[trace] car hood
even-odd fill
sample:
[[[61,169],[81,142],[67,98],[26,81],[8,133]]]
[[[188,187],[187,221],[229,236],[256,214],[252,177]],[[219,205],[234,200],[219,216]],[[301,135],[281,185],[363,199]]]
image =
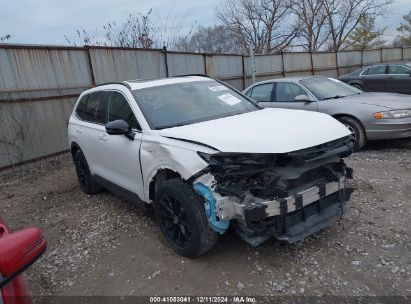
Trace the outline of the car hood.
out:
[[[410,95],[390,93],[364,93],[360,94],[337,99],[328,100],[336,103],[339,102],[357,103],[373,105],[380,106],[392,109],[411,109],[411,97]]]
[[[168,137],[201,143],[212,147],[222,152],[257,153],[284,153],[296,151],[318,145],[341,138],[350,134],[347,128],[342,124],[330,116],[322,113],[304,111],[300,110],[278,109],[263,109],[257,111],[188,125],[160,130],[159,134],[163,136]]]

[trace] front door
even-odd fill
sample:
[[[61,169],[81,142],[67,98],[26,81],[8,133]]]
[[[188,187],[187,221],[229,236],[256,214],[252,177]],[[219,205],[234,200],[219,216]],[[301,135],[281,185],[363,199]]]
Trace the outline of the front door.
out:
[[[392,92],[406,94],[411,94],[411,69],[401,65],[389,65],[388,70],[387,91]]]
[[[140,165],[140,158],[139,156],[142,137],[141,129],[126,97],[119,91],[104,91],[107,95],[106,118],[106,122],[108,122],[120,119],[125,120],[131,126],[134,136],[134,141],[123,135],[109,135],[105,130],[99,134],[100,145],[101,149],[99,158],[103,166],[102,177],[117,185],[130,191],[136,194],[143,199],[143,184]]]
[[[362,73],[361,78],[363,85],[363,90],[367,92],[386,92],[387,90],[387,84],[386,65],[379,65],[377,66],[371,67],[367,69]]]
[[[297,84],[293,82],[280,81],[275,83],[272,94],[270,102],[260,102],[259,104],[265,107],[285,108],[292,109],[297,109],[311,111],[316,111],[318,110],[316,101],[308,102],[310,101],[299,101],[294,98],[301,95],[305,95],[309,96],[308,92],[301,87]]]

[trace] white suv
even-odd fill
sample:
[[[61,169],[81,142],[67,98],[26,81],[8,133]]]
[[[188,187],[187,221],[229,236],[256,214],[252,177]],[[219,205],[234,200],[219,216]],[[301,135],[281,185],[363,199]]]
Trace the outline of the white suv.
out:
[[[218,234],[224,234],[230,226],[247,242],[255,247],[271,237],[293,243],[327,226],[344,213],[352,190],[346,187],[346,178],[352,176],[352,170],[345,165],[342,159],[352,153],[353,139],[346,127],[327,114],[285,109],[263,109],[239,92],[223,83],[204,76],[182,76],[148,81],[131,81],[101,85],[85,91],[79,97],[69,121],[68,132],[70,145],[81,189],[88,194],[94,194],[105,188],[126,199],[145,206],[153,205],[157,220],[165,237],[173,249],[182,256],[195,257],[203,254],[216,244]]]

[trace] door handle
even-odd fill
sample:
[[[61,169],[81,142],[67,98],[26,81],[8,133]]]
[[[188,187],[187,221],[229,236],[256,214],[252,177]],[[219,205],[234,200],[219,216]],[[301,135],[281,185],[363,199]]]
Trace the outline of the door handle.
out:
[[[107,141],[108,138],[107,135],[101,134],[100,133],[98,137],[99,139],[99,140],[103,141]]]
[[[79,128],[76,128],[76,133],[81,134],[82,132],[83,131]]]

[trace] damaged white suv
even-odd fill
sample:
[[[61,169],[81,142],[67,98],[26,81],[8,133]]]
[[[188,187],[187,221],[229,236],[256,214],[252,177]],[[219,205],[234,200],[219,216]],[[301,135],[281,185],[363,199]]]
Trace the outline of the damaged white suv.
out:
[[[86,194],[94,194],[105,188],[126,199],[145,206],[153,205],[157,220],[165,237],[173,249],[182,256],[193,257],[202,255],[216,244],[218,235],[224,233],[231,227],[247,242],[255,247],[271,237],[293,243],[327,226],[346,211],[352,189],[346,187],[346,178],[351,178],[352,170],[345,165],[342,159],[353,153],[353,139],[348,128],[327,114],[285,109],[262,109],[237,91],[220,82],[204,76],[182,76],[148,81],[131,81],[100,85],[82,93],[69,120],[68,133],[71,150],[81,188]]]

